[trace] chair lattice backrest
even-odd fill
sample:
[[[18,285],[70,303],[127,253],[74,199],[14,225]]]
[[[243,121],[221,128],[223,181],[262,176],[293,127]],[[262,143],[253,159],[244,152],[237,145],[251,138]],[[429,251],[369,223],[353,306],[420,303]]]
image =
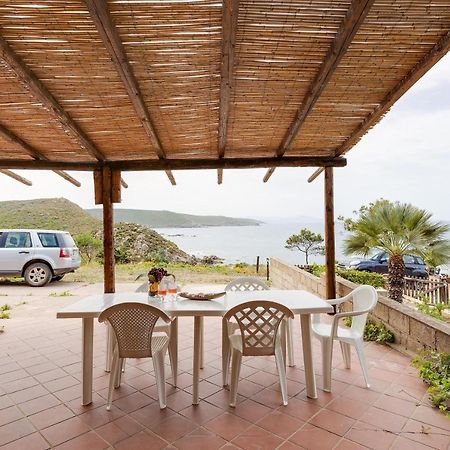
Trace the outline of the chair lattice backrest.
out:
[[[103,311],[98,318],[99,322],[107,321],[111,326],[114,332],[118,346],[119,358],[139,358],[152,357],[151,338],[155,324],[159,318],[163,319],[166,323],[170,322],[170,318],[162,311],[157,308],[146,304],[133,302],[128,302],[112,306]]]
[[[225,291],[256,291],[269,290],[269,288],[263,281],[258,278],[254,277],[239,277],[226,284]]]
[[[247,356],[273,355],[275,351],[275,345],[280,325],[285,318],[293,318],[293,312],[283,305],[272,301],[262,300],[254,300],[239,305],[229,310],[223,318],[229,321],[232,318],[236,321],[241,331],[242,347],[242,355]]]

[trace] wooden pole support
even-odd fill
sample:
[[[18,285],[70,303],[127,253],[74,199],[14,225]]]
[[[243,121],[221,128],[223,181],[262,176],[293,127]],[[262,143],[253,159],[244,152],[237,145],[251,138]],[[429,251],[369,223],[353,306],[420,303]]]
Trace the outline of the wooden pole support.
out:
[[[28,186],[32,186],[32,182],[29,180],[17,174],[10,170],[6,169],[0,169],[0,173],[1,173],[23,184]]]
[[[336,284],[335,261],[335,243],[334,220],[334,209],[333,174],[333,168],[327,166],[325,169],[324,196],[325,208],[325,248],[326,270],[326,295],[327,299],[332,299],[336,298]]]

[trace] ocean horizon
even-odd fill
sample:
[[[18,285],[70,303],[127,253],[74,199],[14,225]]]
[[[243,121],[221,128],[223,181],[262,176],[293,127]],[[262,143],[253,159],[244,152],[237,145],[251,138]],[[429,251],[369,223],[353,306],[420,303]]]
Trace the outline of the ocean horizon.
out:
[[[285,249],[285,242],[292,234],[296,234],[303,228],[307,228],[324,236],[324,226],[323,222],[305,223],[289,222],[271,223],[267,222],[257,226],[227,226],[184,228],[154,228],[157,232],[180,247],[185,252],[199,257],[213,255],[220,257],[228,264],[243,262],[254,265],[259,255],[261,264],[265,264],[266,258],[276,257],[292,264],[305,264],[305,255],[299,251]],[[350,258],[343,256],[342,245],[345,234],[342,222],[336,222],[335,226],[336,236],[336,260],[345,261]],[[321,255],[310,255],[309,262],[323,263],[325,257]]]

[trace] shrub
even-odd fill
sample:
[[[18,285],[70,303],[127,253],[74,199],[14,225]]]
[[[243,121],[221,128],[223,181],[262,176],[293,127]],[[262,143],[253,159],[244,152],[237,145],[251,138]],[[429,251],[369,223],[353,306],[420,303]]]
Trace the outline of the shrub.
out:
[[[383,288],[385,285],[385,278],[381,274],[348,269],[342,269],[338,268],[336,271],[337,275],[338,275],[347,280],[353,282],[357,284],[361,284],[370,285],[376,288]]]
[[[365,327],[364,334],[364,341],[371,341],[381,343],[393,343],[395,339],[394,335],[388,330],[386,328],[383,324],[379,323],[375,323],[369,320],[368,320]],[[352,317],[347,317],[343,319],[346,326],[350,327],[352,323]]]
[[[425,314],[430,316],[436,319],[444,321],[446,320],[443,314],[443,310],[449,310],[450,306],[442,303],[434,304],[429,304],[427,297],[423,294],[419,294],[419,298],[420,302],[417,306],[418,310]]]
[[[441,353],[433,351],[426,351],[418,355],[413,359],[412,364],[419,369],[419,376],[429,385],[428,392],[429,398],[433,405],[448,416],[450,417],[450,354],[446,353]]]

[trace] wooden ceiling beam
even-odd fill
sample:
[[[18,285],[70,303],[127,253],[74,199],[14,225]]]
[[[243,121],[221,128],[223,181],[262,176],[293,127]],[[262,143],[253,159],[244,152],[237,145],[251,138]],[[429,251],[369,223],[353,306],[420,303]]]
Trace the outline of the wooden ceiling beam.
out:
[[[19,146],[31,156],[36,160],[49,160],[46,156],[22,139],[6,127],[0,123],[0,136],[10,143],[15,144]],[[81,183],[65,172],[61,170],[55,170],[54,172],[77,187],[81,187]]]
[[[366,117],[355,129],[343,144],[335,150],[335,155],[340,156],[344,154],[354,146],[368,130],[376,124],[389,110],[393,105],[398,100],[429,70],[443,57],[450,51],[450,29],[438,42],[422,60],[417,63],[395,86],[375,108]],[[322,173],[323,169],[318,169],[308,178],[308,182],[312,182]]]
[[[135,76],[126,53],[121,39],[109,12],[106,1],[90,0],[85,0],[89,13],[110,56],[123,83],[127,93],[138,117],[157,154],[158,158],[165,159],[166,155],[153,123],[138,82]],[[176,182],[172,174],[168,171],[167,175],[171,183],[175,186]]]
[[[19,55],[17,55],[4,38],[0,34],[0,56],[8,66],[12,70],[34,97],[38,99],[49,112],[59,120],[65,130],[69,132],[90,155],[100,161],[105,159],[103,154],[64,109],[58,101],[29,67],[25,63]]]
[[[223,158],[225,153],[228,121],[233,83],[233,73],[236,35],[239,7],[239,0],[223,0],[222,11],[222,38],[221,61],[221,74],[220,93],[219,114],[218,137],[218,154],[219,158]],[[223,170],[218,168],[218,184],[221,184],[223,180]]]
[[[150,160],[122,160],[99,162],[91,162],[87,161],[81,162],[43,161],[0,159],[0,168],[11,169],[88,171],[99,169],[106,166],[116,170],[127,171],[153,171],[176,170],[201,170],[216,169],[220,168],[225,169],[245,169],[275,167],[344,167],[347,159],[340,157],[305,157],[291,157],[277,158],[273,157],[259,158],[233,158],[211,159],[170,159],[158,160],[154,159]]]
[[[0,169],[0,173],[1,173],[9,177],[14,179],[19,182],[28,186],[32,186],[32,182],[29,180],[15,173],[10,170],[6,169]]]
[[[353,0],[349,9],[336,35],[326,56],[308,90],[304,97],[295,117],[276,152],[277,157],[282,157],[290,147],[297,136],[301,128],[332,76],[346,52],[358,30],[362,24],[374,1],[375,0]],[[264,182],[267,182],[274,171],[272,167],[267,172],[264,178]]]

